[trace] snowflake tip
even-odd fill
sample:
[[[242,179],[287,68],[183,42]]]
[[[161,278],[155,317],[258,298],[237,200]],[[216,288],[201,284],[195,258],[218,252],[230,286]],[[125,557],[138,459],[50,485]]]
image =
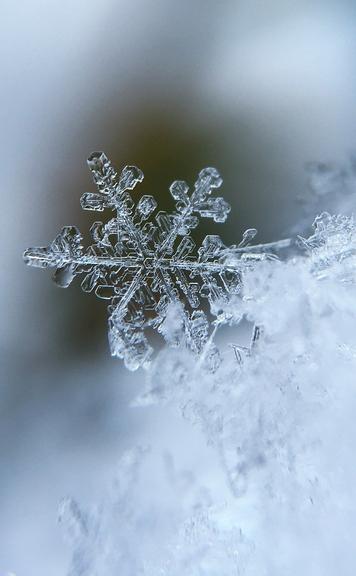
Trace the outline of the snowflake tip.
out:
[[[218,171],[218,170],[212,167],[208,167],[203,169],[199,172],[198,182],[205,181],[209,183],[209,187],[212,188],[219,188],[222,184],[223,180]]]

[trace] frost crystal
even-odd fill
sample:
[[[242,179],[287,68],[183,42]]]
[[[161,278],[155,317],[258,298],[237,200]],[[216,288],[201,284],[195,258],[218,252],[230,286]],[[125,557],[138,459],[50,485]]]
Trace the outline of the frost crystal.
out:
[[[171,346],[183,342],[196,353],[203,353],[212,369],[218,364],[218,353],[209,336],[209,323],[207,315],[202,309],[202,300],[207,299],[213,316],[218,316],[217,325],[232,319],[219,316],[220,304],[241,291],[241,270],[257,259],[268,257],[268,252],[285,247],[286,242],[254,247],[249,246],[257,231],[253,229],[246,230],[239,245],[227,248],[218,235],[207,235],[198,251],[190,233],[199,224],[199,217],[211,218],[220,224],[226,220],[230,207],[223,198],[213,196],[213,191],[221,186],[222,180],[216,169],[206,168],[201,171],[191,193],[185,181],[174,181],[169,188],[177,209],[171,214],[161,211],[152,216],[158,205],[152,195],[144,195],[135,203],[130,193],[143,179],[143,173],[135,166],[126,166],[119,176],[104,153],[95,151],[88,159],[88,164],[98,189],[98,193],[85,193],[81,199],[82,209],[100,211],[111,208],[116,214],[107,223],[95,222],[91,228],[93,243],[87,250],[83,250],[81,234],[75,226],[66,226],[49,246],[29,249],[23,254],[26,264],[43,268],[55,268],[54,280],[60,287],[67,287],[78,274],[83,277],[81,285],[84,292],[94,292],[98,297],[109,301],[109,340],[112,355],[123,358],[127,367],[134,370],[147,363],[153,351],[144,333],[147,328],[157,329]]]
[[[337,276],[344,281],[353,281],[356,258],[356,236],[354,220],[353,216],[349,217],[340,214],[336,215],[331,215],[327,212],[323,212],[314,220],[314,234],[307,239],[299,237],[300,244],[307,250],[310,255],[313,270],[318,274],[319,278],[323,278],[327,276]]]
[[[151,351],[143,331],[153,326],[172,347],[183,343],[200,356],[198,360],[182,346],[178,352],[164,346],[147,369],[145,386],[133,403],[138,406],[156,405],[158,449],[135,448],[121,458],[113,485],[94,506],[65,498],[58,515],[71,546],[69,576],[278,576],[355,575],[356,493],[356,471],[354,460],[356,441],[355,410],[356,337],[355,326],[356,232],[354,217],[322,213],[315,219],[312,234],[293,245],[289,240],[267,245],[249,246],[257,231],[247,229],[239,246],[225,247],[218,236],[207,236],[197,250],[190,235],[200,215],[223,221],[230,209],[223,200],[210,195],[222,182],[215,169],[202,170],[190,196],[185,182],[175,182],[170,188],[177,207],[173,214],[159,213],[153,217],[156,204],[152,196],[144,196],[134,205],[129,192],[143,176],[136,168],[125,168],[119,177],[101,152],[88,160],[100,193],[83,195],[82,206],[87,209],[114,208],[116,216],[106,224],[95,223],[92,229],[94,244],[84,253],[77,228],[66,227],[48,248],[29,249],[24,255],[28,264],[56,268],[55,280],[66,287],[77,274],[83,275],[82,287],[110,300],[110,339],[113,353],[124,358],[130,369],[147,362]],[[236,340],[220,363],[213,336],[221,324],[242,321]],[[239,345],[247,323],[253,327],[250,346]],[[170,450],[189,456],[187,469],[176,463]],[[213,322],[202,308],[204,298],[209,302]],[[204,463],[203,442],[208,445],[209,467]],[[277,258],[275,253],[287,248],[289,258]],[[167,441],[168,454],[157,458]]]

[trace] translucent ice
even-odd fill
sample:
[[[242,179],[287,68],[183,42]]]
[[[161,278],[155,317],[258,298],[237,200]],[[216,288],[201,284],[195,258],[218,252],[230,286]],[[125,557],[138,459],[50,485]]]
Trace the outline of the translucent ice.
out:
[[[119,175],[105,154],[99,151],[89,157],[88,164],[98,189],[96,193],[85,193],[80,200],[83,209],[101,212],[110,208],[115,214],[107,223],[96,221],[90,230],[94,243],[85,250],[82,245],[82,238],[76,227],[65,227],[48,247],[27,249],[24,255],[26,264],[43,268],[55,268],[54,279],[59,286],[66,288],[77,275],[82,277],[82,289],[86,292],[94,292],[98,297],[109,301],[109,339],[112,355],[123,358],[127,367],[133,369],[146,365],[153,352],[145,334],[145,328],[158,329],[168,342],[183,342],[195,352],[200,353],[209,334],[209,320],[201,308],[204,298],[210,304],[211,314],[216,316],[217,302],[226,300],[232,295],[239,293],[241,282],[241,269],[251,264],[256,256],[279,247],[279,242],[266,248],[259,246],[254,250],[249,244],[257,232],[254,228],[247,230],[238,246],[226,247],[219,236],[207,236],[197,251],[190,232],[199,224],[199,217],[211,218],[216,222],[224,222],[230,210],[229,205],[220,197],[213,197],[213,192],[222,185],[222,179],[215,168],[207,168],[201,171],[191,193],[185,181],[174,181],[169,189],[177,207],[173,213],[160,212],[152,216],[158,205],[152,195],[143,195],[138,202],[129,194],[143,179],[143,173],[135,166],[126,166]],[[172,304],[179,304],[180,336],[175,328],[172,335],[163,325]]]

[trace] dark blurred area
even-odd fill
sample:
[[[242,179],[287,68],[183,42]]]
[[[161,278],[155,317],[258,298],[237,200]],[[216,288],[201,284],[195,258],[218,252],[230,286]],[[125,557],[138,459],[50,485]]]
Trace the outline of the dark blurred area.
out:
[[[1,314],[0,527],[0,574],[48,575],[64,574],[65,556],[56,524],[56,505],[67,492],[91,498],[107,478],[122,447],[150,426],[150,413],[143,418],[126,407],[142,384],[142,373],[128,374],[119,362],[110,358],[106,338],[106,304],[81,292],[78,285],[62,291],[51,283],[49,274],[25,267],[20,256],[26,247],[48,244],[64,224],[76,224],[88,239],[89,226],[98,216],[81,211],[79,201],[82,192],[95,190],[85,160],[93,150],[104,150],[118,168],[135,163],[146,175],[138,192],[154,194],[163,209],[171,207],[168,188],[173,179],[186,179],[191,185],[203,166],[216,166],[224,178],[222,194],[233,207],[226,225],[205,225],[201,233],[219,233],[228,244],[239,240],[244,228],[257,227],[260,241],[272,241],[288,234],[303,216],[297,198],[306,187],[305,163],[314,160],[343,160],[355,147],[354,109],[356,102],[356,3],[339,0],[312,2],[228,0],[224,2],[143,0],[62,1],[30,0],[2,5],[0,26],[1,66],[1,237],[2,249]]]

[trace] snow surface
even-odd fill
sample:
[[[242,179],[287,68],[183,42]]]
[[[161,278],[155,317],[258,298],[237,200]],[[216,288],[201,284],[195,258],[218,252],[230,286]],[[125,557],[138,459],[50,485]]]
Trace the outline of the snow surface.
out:
[[[354,544],[356,529],[356,469],[354,462],[356,443],[356,339],[355,324],[356,228],[352,217],[324,213],[315,219],[313,232],[308,238],[299,238],[298,247],[285,259],[273,258],[260,260],[243,270],[241,293],[219,304],[220,313],[241,320],[241,328],[222,336],[222,359],[212,370],[183,344],[175,348],[164,347],[147,370],[145,388],[135,402],[136,410],[157,404],[177,414],[188,428],[199,429],[211,450],[212,464],[219,472],[211,479],[197,458],[189,470],[177,470],[174,463],[174,449],[160,460],[153,448],[136,447],[124,454],[112,485],[101,501],[86,509],[70,498],[62,502],[59,517],[73,552],[69,576],[138,576],[216,576],[301,576],[352,576],[356,573]],[[169,338],[177,340],[177,310],[170,309],[162,329]],[[254,337],[249,345],[243,342],[243,326],[249,326]],[[169,433],[170,422],[162,423],[162,435]],[[183,449],[190,453],[189,437],[185,436]]]

